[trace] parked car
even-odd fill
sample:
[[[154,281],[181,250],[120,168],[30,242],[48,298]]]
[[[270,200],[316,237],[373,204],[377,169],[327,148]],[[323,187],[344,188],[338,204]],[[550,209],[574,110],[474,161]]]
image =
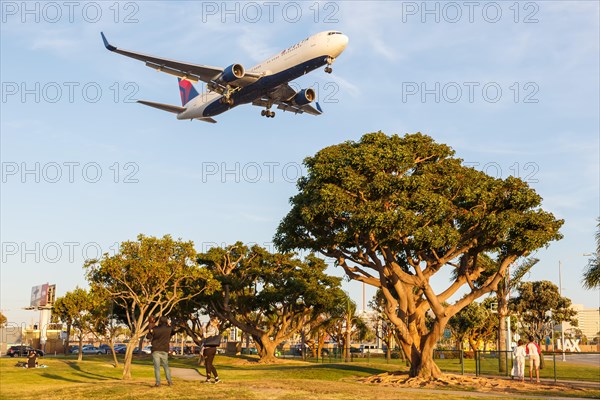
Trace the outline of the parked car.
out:
[[[241,350],[241,354],[251,354],[255,355],[259,353],[255,347],[251,347],[249,348],[243,347]]]
[[[115,352],[118,354],[125,354],[127,350],[127,347],[125,346],[117,348],[116,347]],[[135,347],[132,354],[139,354],[140,352],[139,347]]]
[[[301,356],[302,354],[302,346],[301,344],[298,344],[290,346],[290,351],[291,355],[297,356]],[[305,352],[306,356],[311,357],[313,353],[312,352],[311,348],[306,343],[305,346]],[[324,356],[328,356],[330,351],[330,350],[326,348],[322,348],[321,351],[321,355]]]
[[[111,347],[109,345],[105,344],[101,344],[101,345],[97,347],[105,354],[110,354],[111,352]]]
[[[93,346],[83,346],[82,350],[82,354],[96,354],[98,355],[103,353],[103,349],[102,351],[100,348]],[[73,352],[73,354],[77,354],[79,353],[79,349],[75,349]]]
[[[145,355],[146,354],[151,354],[152,350],[152,346],[150,345],[146,346],[142,349],[142,351]]]
[[[384,354],[384,353],[383,349],[379,348],[374,344],[361,344],[359,348],[359,352],[365,357],[368,355],[375,354]]]
[[[26,357],[29,353],[31,351],[35,351],[38,356],[44,356],[45,354],[42,350],[34,349],[33,347],[29,346],[19,345],[21,346],[11,346],[7,351],[7,355],[13,357],[17,356],[18,357]]]
[[[77,345],[70,345],[68,349],[68,353],[72,354],[75,350],[79,350],[79,346]]]

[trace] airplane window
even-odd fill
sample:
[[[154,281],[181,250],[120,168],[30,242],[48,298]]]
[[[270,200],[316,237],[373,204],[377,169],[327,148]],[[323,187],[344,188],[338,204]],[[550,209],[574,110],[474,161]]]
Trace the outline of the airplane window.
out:
[[[343,34],[340,32],[329,32],[328,35]]]

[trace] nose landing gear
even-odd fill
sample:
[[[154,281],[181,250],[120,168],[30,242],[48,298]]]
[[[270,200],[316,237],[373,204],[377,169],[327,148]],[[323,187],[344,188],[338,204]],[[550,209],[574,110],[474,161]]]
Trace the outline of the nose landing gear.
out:
[[[331,65],[332,65],[335,60],[335,58],[329,57],[327,57],[326,60],[327,65],[324,70],[325,72],[330,74],[332,71]]]

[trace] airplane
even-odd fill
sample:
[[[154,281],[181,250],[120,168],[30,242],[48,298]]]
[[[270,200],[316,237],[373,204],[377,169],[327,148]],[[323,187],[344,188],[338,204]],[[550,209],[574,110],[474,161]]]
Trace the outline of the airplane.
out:
[[[198,120],[213,123],[217,122],[213,117],[240,105],[249,103],[264,108],[261,112],[262,116],[273,118],[276,113],[270,109],[274,105],[279,109],[296,113],[306,113],[316,115],[323,114],[319,103],[315,102],[316,108],[310,105],[317,96],[312,88],[303,89],[297,92],[289,86],[289,82],[326,64],[325,73],[332,73],[331,65],[347,46],[348,37],[340,32],[331,30],[315,34],[291,46],[272,57],[247,70],[240,64],[233,64],[225,68],[215,67],[172,60],[121,49],[110,44],[102,31],[101,36],[105,47],[110,51],[145,62],[148,67],[177,77],[179,85],[182,106],[138,100],[141,104],[176,114],[178,120]],[[205,82],[208,90],[200,95],[193,85],[200,81]]]

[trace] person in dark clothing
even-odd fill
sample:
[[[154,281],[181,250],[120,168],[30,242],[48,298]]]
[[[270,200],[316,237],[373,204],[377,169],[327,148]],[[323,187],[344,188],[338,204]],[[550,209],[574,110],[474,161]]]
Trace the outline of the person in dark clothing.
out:
[[[33,350],[29,352],[27,363],[27,368],[34,368],[38,367],[37,358],[37,353]]]
[[[168,360],[169,345],[171,337],[174,333],[167,317],[165,316],[160,316],[158,326],[154,326],[154,319],[150,317],[149,326],[149,331],[147,338],[151,340],[152,350],[151,349],[155,376],[155,385],[156,387],[160,386],[160,366],[162,365],[165,372],[166,379],[169,386],[171,386],[172,382]]]
[[[220,338],[218,326],[220,321],[216,318],[211,318],[204,330],[204,349],[203,354],[205,359],[206,377],[205,383],[211,383],[211,373],[214,378],[214,383],[219,383],[220,381],[217,371],[213,364],[217,348],[220,344]]]

